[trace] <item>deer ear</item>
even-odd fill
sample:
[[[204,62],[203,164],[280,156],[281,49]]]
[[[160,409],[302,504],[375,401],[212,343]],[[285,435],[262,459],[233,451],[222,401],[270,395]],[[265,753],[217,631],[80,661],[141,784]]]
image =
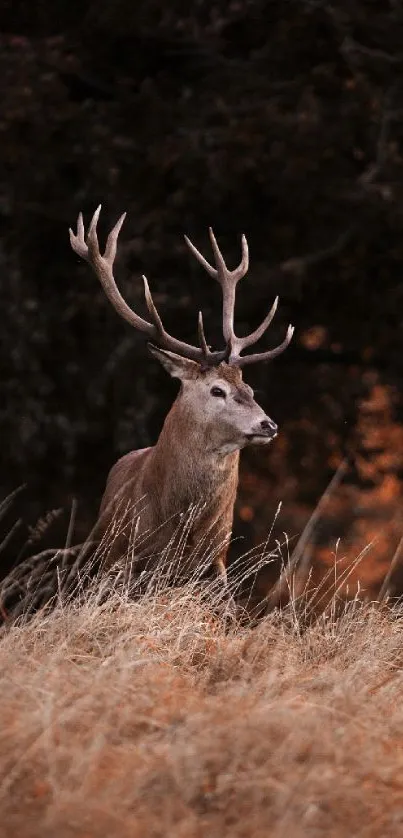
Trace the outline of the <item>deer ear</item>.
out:
[[[153,356],[158,360],[172,377],[182,380],[196,379],[200,371],[200,365],[196,362],[166,350],[161,349],[149,343],[148,344],[148,349]]]

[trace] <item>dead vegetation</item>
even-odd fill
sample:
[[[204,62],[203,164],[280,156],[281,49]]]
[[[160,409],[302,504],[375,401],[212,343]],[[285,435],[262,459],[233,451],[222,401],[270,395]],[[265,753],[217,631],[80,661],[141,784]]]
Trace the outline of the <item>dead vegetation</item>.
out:
[[[0,713],[2,718],[0,757],[0,836],[101,838],[148,836],[247,836],[253,838],[272,836],[395,836],[403,826],[403,781],[402,626],[399,611],[358,602],[350,603],[338,619],[323,616],[302,633],[294,608],[272,614],[255,627],[226,626],[202,601],[191,584],[178,589],[150,591],[136,602],[117,590],[104,601],[93,590],[84,599],[4,629],[0,641]]]

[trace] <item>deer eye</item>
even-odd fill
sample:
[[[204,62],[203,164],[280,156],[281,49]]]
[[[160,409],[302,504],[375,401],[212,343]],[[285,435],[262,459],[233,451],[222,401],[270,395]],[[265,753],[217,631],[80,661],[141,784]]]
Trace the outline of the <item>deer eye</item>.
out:
[[[217,386],[213,386],[210,391],[211,395],[215,397],[220,397],[225,399],[227,394],[226,393],[223,389]]]

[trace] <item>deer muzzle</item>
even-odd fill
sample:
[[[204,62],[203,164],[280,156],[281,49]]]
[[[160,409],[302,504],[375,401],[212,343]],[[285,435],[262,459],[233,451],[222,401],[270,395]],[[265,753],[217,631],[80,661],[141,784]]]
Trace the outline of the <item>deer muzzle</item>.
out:
[[[274,421],[268,417],[266,417],[258,423],[256,425],[249,434],[246,435],[249,440],[258,442],[259,441],[263,441],[267,442],[273,440],[277,435],[278,427]]]

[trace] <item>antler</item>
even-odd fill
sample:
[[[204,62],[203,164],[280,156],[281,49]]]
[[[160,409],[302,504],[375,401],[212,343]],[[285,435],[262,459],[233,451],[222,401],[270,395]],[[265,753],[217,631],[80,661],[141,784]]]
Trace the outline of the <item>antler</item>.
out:
[[[295,328],[289,325],[284,341],[274,349],[261,353],[241,357],[241,352],[259,340],[273,319],[278,303],[278,297],[260,326],[249,335],[242,338],[236,336],[234,330],[234,315],[236,286],[238,282],[247,272],[249,263],[248,248],[246,237],[242,235],[242,259],[237,268],[231,272],[227,267],[211,228],[209,232],[215,260],[216,268],[212,267],[185,235],[185,239],[192,253],[212,277],[221,284],[223,299],[223,333],[227,348],[221,351],[211,351],[205,337],[202,315],[199,311],[198,329],[199,347],[188,344],[175,338],[167,333],[154,303],[146,277],[143,276],[145,300],[152,322],[145,320],[130,308],[118,290],[113,273],[113,267],[117,249],[118,237],[127,213],[120,217],[108,236],[104,253],[100,253],[97,232],[97,225],[101,209],[101,204],[94,213],[86,235],[81,211],[78,217],[76,233],[69,229],[71,246],[76,253],[90,264],[98,278],[108,298],[116,310],[126,321],[163,347],[207,366],[216,365],[225,360],[231,365],[242,367],[253,362],[272,359],[284,351],[290,342]]]
[[[145,299],[153,323],[147,321],[133,311],[124,300],[117,287],[113,273],[113,266],[116,254],[118,237],[127,213],[122,215],[108,235],[105,250],[102,256],[100,252],[97,234],[97,225],[101,209],[100,204],[92,217],[86,236],[81,211],[78,217],[76,234],[69,229],[71,246],[76,253],[90,264],[98,278],[108,298],[116,310],[126,321],[163,347],[190,359],[198,361],[206,365],[216,365],[226,358],[226,350],[218,352],[211,352],[205,339],[201,312],[199,316],[199,335],[200,347],[190,345],[171,336],[166,332],[153,300],[146,277],[143,276]]]
[[[259,327],[250,334],[242,338],[236,336],[234,330],[234,316],[236,289],[237,283],[247,272],[249,264],[249,258],[247,241],[245,235],[242,235],[242,256],[241,261],[237,268],[231,271],[227,267],[211,227],[209,233],[215,261],[215,268],[209,263],[185,235],[185,240],[192,253],[209,274],[219,282],[222,288],[223,304],[223,334],[227,344],[227,362],[231,365],[241,367],[254,362],[272,359],[282,353],[288,346],[293,336],[294,327],[289,324],[284,341],[279,346],[265,352],[253,354],[245,357],[240,357],[243,350],[257,342],[262,336],[271,322],[277,309],[278,296],[275,300],[271,309]]]

